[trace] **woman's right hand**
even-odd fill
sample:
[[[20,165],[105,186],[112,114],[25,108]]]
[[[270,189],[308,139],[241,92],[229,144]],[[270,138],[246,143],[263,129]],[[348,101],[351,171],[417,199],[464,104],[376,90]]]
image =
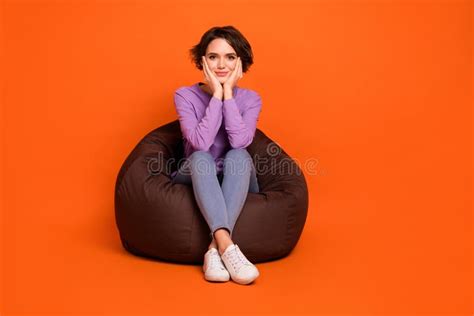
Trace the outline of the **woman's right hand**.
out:
[[[210,89],[215,97],[219,99],[222,99],[223,93],[223,89],[222,85],[215,74],[210,70],[204,55],[202,58],[203,69],[206,81],[209,86]]]

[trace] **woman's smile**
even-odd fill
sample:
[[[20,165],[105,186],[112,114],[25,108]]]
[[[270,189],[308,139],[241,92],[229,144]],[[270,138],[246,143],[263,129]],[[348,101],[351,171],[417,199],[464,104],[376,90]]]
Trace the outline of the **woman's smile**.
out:
[[[220,77],[225,77],[226,76],[228,72],[216,72],[216,75]]]

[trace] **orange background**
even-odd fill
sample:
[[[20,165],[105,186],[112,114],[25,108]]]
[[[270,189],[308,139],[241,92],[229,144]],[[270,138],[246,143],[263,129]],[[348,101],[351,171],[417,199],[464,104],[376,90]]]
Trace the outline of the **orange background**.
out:
[[[390,314],[472,314],[472,20],[472,1],[160,1],[8,1],[2,1],[2,194],[2,290],[1,315],[61,313],[127,315],[239,313],[381,315]],[[258,127],[284,148],[304,169],[310,192],[309,215],[300,241],[288,258],[258,265],[261,275],[251,287],[233,283],[215,284],[204,281],[200,266],[164,263],[132,256],[122,248],[115,224],[113,204],[115,178],[126,156],[147,132],[177,118],[173,103],[174,89],[203,80],[202,73],[191,64],[187,52],[211,26],[235,25],[251,42],[256,62],[238,84],[258,91],[264,100]]]

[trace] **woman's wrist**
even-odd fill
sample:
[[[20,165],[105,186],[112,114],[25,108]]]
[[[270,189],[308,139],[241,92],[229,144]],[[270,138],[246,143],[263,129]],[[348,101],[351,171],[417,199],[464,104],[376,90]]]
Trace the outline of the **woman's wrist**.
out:
[[[226,86],[225,88],[224,86],[224,98],[225,100],[230,99],[233,97],[233,93],[232,89]]]
[[[222,100],[223,96],[223,92],[221,91],[217,91],[215,92],[214,92],[213,96],[218,99],[221,100]]]

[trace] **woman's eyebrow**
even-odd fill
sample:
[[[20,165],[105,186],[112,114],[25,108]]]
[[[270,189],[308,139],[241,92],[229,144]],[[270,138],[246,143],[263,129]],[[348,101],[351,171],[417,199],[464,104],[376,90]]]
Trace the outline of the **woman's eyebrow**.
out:
[[[208,53],[208,55],[219,55],[217,53],[211,52],[212,53]],[[234,53],[228,53],[225,55],[237,55]]]

